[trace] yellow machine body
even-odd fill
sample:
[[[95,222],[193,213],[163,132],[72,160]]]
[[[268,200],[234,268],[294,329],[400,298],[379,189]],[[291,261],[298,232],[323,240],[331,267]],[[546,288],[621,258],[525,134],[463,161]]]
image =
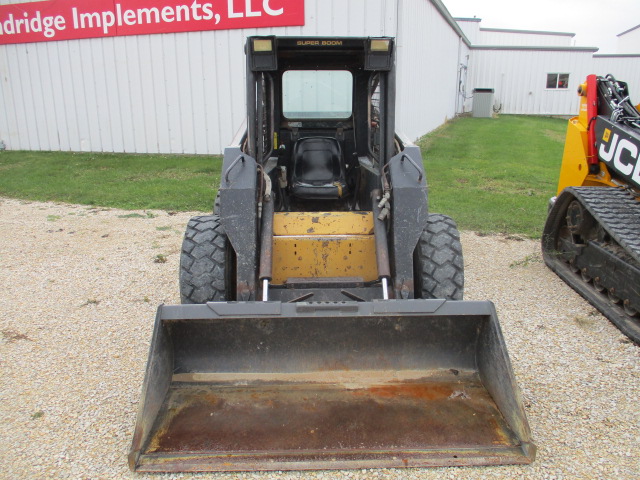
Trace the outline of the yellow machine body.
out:
[[[598,174],[590,174],[588,160],[588,133],[589,119],[587,113],[587,95],[580,95],[580,111],[579,115],[570,119],[568,124],[557,192],[558,196],[565,188],[573,186],[616,186],[613,182],[605,162],[599,162],[600,168]],[[586,91],[586,85],[583,85],[583,91]]]
[[[357,277],[366,282],[378,280],[378,272],[376,260],[373,216],[371,212],[285,212],[274,214],[273,233],[273,285],[284,285],[290,278],[312,278]]]

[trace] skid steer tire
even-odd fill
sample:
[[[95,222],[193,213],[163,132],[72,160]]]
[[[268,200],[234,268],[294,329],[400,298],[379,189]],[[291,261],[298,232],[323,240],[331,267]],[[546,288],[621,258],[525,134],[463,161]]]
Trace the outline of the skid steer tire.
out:
[[[217,215],[193,217],[188,223],[183,241],[180,262],[180,275],[179,279],[181,299],[181,304],[201,304],[212,301],[223,301],[232,300],[228,290],[231,285],[231,258],[232,252],[226,235]]]
[[[416,298],[429,299],[434,298],[452,300],[462,300],[464,285],[464,265],[459,233],[456,224],[450,217],[439,214],[430,214],[425,228],[419,240],[414,253],[414,260],[416,289],[415,294]]]

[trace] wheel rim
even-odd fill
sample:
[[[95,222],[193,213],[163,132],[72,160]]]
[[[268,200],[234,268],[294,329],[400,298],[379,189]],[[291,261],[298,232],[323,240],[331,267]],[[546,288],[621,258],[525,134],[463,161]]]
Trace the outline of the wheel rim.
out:
[[[595,289],[599,292],[603,292],[605,289],[603,285],[601,284],[600,277],[595,277],[593,280],[593,284]]]
[[[592,216],[578,200],[574,200],[569,205],[566,212],[566,220],[567,226],[571,233],[584,236],[586,234],[591,230],[594,225],[594,221]]]
[[[608,297],[612,304],[619,304],[621,301],[621,299],[615,295],[615,288],[614,290],[613,288],[608,290]]]
[[[623,303],[623,307],[626,314],[632,317],[637,316],[638,316],[638,311],[630,306],[630,302],[627,298]]]
[[[579,202],[573,200],[569,205],[566,212],[566,220],[568,228],[572,233],[578,233],[583,222],[583,215],[582,208]]]
[[[573,264],[575,260],[574,245],[573,236],[568,227],[565,226],[560,229],[558,235],[556,248],[562,259],[569,263],[572,271],[577,272],[578,268]]]

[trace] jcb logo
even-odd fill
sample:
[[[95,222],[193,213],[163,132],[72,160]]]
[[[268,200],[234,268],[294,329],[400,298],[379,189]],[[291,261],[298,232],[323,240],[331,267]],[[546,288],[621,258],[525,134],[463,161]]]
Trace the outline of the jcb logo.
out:
[[[636,184],[640,184],[640,163],[638,160],[639,146],[624,138],[621,139],[617,133],[614,133],[610,144],[601,143],[599,149],[599,157],[604,161],[612,165],[615,170],[628,177]],[[602,138],[603,142],[608,142],[611,135],[611,130],[605,128]]]

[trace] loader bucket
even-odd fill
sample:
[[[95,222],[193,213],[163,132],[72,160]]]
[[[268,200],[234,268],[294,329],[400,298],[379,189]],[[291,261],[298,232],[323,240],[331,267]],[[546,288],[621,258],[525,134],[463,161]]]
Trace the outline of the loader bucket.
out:
[[[494,308],[491,302],[458,302],[439,300],[384,301],[329,303],[225,302],[202,305],[161,306],[158,311],[129,461],[131,470],[149,472],[267,470],[301,470],[459,465],[520,464],[533,462],[535,449]]]

